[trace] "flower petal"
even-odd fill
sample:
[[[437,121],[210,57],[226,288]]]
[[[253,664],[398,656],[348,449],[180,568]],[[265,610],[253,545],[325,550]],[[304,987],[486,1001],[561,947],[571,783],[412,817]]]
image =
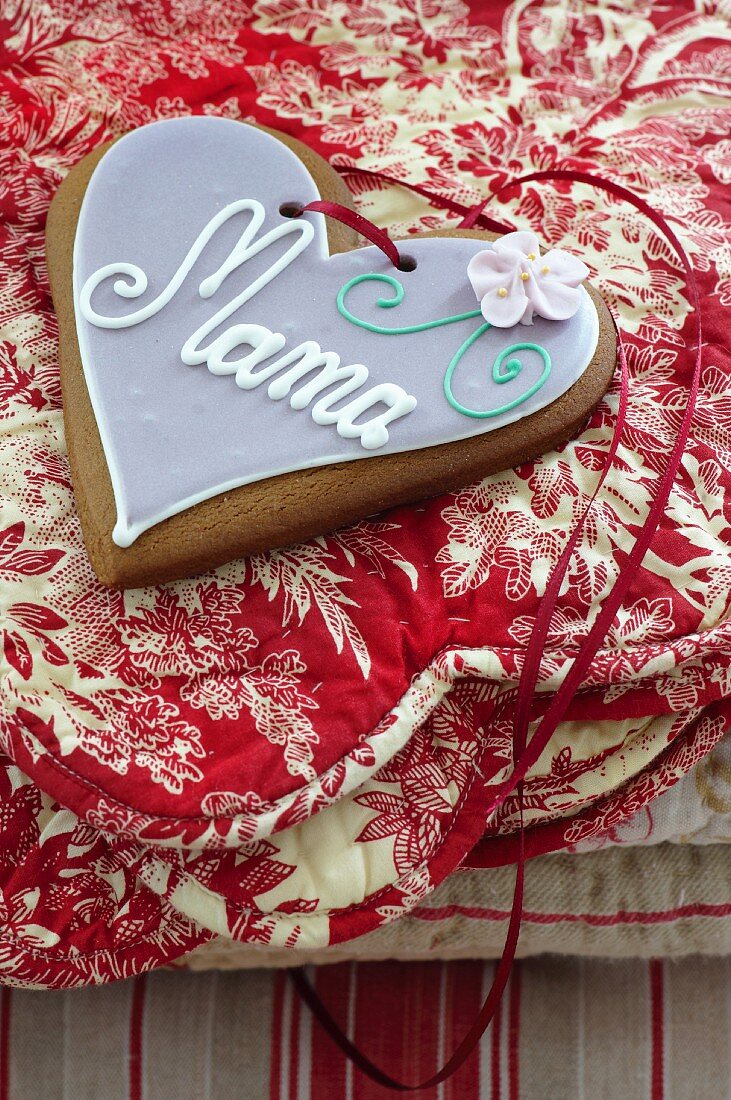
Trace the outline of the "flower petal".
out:
[[[540,267],[548,266],[551,277],[567,286],[576,287],[590,276],[590,271],[584,263],[570,253],[560,249],[553,249],[540,258]]]
[[[515,231],[504,235],[493,242],[493,247],[496,252],[501,253],[508,251],[518,251],[524,258],[533,253],[537,257],[541,256],[538,238],[532,231]]]
[[[506,286],[515,272],[520,257],[516,256],[512,259],[506,255],[501,256],[491,249],[487,249],[477,253],[468,264],[467,273],[478,300],[498,287]]]
[[[526,312],[526,307],[530,305],[525,294],[524,285],[520,278],[520,272],[516,270],[510,281],[506,282],[485,294],[481,301],[481,311],[486,320],[496,328],[510,328],[519,322]],[[507,289],[507,294],[503,296],[498,292],[502,289]]]
[[[525,284],[526,293],[537,315],[550,320],[564,320],[573,316],[579,309],[581,302],[581,289],[563,284],[549,275],[545,276],[538,273]]]

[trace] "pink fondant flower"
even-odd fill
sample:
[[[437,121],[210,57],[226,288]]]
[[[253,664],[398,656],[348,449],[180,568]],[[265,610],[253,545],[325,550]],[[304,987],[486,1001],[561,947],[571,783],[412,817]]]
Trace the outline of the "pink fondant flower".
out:
[[[532,324],[534,314],[550,320],[565,320],[577,313],[581,300],[580,283],[590,275],[586,264],[567,252],[555,248],[541,256],[537,236],[530,231],[518,231],[507,234],[493,242],[492,247],[476,254],[468,264],[468,276],[480,304],[482,314],[492,326],[508,329],[518,323]]]

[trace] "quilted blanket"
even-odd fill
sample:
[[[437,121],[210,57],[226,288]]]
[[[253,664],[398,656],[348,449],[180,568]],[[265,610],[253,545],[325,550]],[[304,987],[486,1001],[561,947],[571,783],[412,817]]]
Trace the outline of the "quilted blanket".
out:
[[[478,845],[482,865],[511,860],[518,819],[515,799],[488,821],[482,807],[512,767],[510,706],[546,580],[597,482],[614,430],[619,390],[614,386],[578,440],[540,460],[417,507],[403,508],[329,536],[165,586],[112,593],[96,584],[84,552],[68,474],[58,384],[56,329],[44,268],[43,229],[48,203],[67,169],[104,140],[155,118],[201,112],[255,120],[296,135],[342,169],[364,214],[397,234],[454,223],[405,189],[346,172],[354,166],[376,170],[464,205],[477,202],[516,175],[548,167],[596,172],[648,197],[680,232],[702,286],[706,341],[701,395],[683,466],[650,552],[571,709],[524,784],[531,854],[607,833],[672,785],[723,738],[730,720],[731,410],[725,316],[730,301],[728,11],[723,4],[473,4],[424,0],[219,2],[147,0],[140,4],[16,0],[2,7],[0,70],[0,451],[3,666],[0,724],[3,751],[0,874],[8,932],[0,958],[6,979],[49,984],[104,980],[160,963],[212,934],[262,943],[317,948],[367,932],[413,908]],[[643,522],[681,419],[688,383],[688,291],[669,251],[631,208],[581,186],[530,185],[500,207],[500,217],[581,253],[616,314],[628,345],[631,402],[617,457],[575,552],[542,660],[535,718],[566,673]]]

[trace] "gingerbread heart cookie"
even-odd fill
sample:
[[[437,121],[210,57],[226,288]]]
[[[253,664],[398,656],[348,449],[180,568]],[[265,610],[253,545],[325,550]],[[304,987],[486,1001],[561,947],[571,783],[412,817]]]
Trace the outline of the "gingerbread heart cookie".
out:
[[[349,202],[340,178],[323,160],[296,141],[251,125],[209,117],[190,117],[146,125],[84,159],[63,182],[48,214],[47,253],[53,296],[59,318],[65,427],[75,489],[87,551],[98,577],[108,585],[133,586],[191,575],[235,558],[323,533],[383,509],[437,494],[542,454],[578,432],[609,385],[617,358],[612,320],[599,294],[583,282],[588,271],[579,259],[557,249],[542,255],[534,235],[456,231],[411,237],[399,247],[409,260],[397,271],[380,249],[362,246],[355,232],[312,211],[292,218],[292,211],[319,197]]]

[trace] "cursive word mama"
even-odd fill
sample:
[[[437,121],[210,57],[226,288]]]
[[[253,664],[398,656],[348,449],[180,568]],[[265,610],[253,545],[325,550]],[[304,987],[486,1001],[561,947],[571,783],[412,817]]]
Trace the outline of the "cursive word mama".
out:
[[[255,199],[243,199],[231,203],[214,216],[202,230],[168,284],[150,303],[125,316],[104,316],[92,307],[92,296],[101,282],[114,277],[113,292],[123,299],[137,299],[147,291],[148,277],[138,265],[122,262],[105,265],[88,277],[79,294],[80,314],[93,326],[108,329],[122,329],[134,326],[157,314],[174,297],[208,242],[220,228],[238,213],[249,212],[251,217],[223,264],[199,284],[199,296],[206,300],[217,292],[228,275],[280,239],[291,236],[295,239],[275,262],[196,330],[181,347],[181,361],[188,365],[205,364],[213,375],[235,375],[236,385],[245,390],[256,388],[270,379],[267,395],[275,401],[288,397],[291,408],[302,410],[311,404],[311,418],[319,425],[335,425],[338,434],[345,439],[357,439],[365,450],[375,450],[389,441],[388,425],[416,408],[416,398],[394,383],[382,383],[365,388],[370,373],[364,364],[342,364],[338,353],[322,350],[318,342],[308,339],[285,353],[286,337],[259,324],[235,323],[211,340],[212,333],[281,273],[308,247],[314,237],[314,226],[306,220],[288,221],[259,236],[265,217],[265,207]],[[239,358],[231,358],[233,351],[242,348],[251,349]],[[334,406],[349,398],[339,409]]]

